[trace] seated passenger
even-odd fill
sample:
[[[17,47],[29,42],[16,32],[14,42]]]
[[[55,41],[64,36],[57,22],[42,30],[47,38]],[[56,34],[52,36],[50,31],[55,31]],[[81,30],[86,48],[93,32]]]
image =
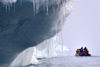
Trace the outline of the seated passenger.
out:
[[[84,50],[82,46],[80,49],[80,54],[78,55],[83,56],[84,56]]]
[[[80,50],[78,48],[76,51],[76,56],[79,56],[80,52]]]
[[[86,56],[89,55],[89,52],[86,46],[84,49],[84,53]]]
[[[88,51],[87,47],[84,48],[84,50],[82,46],[81,48],[76,50],[76,56],[91,56],[91,54],[89,54],[89,49]]]
[[[84,50],[82,46],[80,49],[80,52],[83,52]]]

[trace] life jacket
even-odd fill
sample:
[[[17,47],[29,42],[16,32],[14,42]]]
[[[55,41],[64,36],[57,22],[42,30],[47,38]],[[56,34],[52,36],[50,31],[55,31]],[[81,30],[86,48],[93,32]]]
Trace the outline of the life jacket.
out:
[[[85,53],[80,52],[80,55],[83,55]]]

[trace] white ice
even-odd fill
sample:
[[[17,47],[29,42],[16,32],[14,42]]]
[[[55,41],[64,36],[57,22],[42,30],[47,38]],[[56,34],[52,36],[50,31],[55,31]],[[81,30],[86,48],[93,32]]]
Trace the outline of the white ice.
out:
[[[56,35],[55,37],[54,37],[50,39],[46,40],[38,45],[39,46],[31,47],[29,48],[20,53],[14,61],[12,62],[11,67],[28,66],[26,65],[33,64],[39,64],[40,63],[38,59],[39,58],[47,58],[56,57],[57,56],[57,52],[68,51],[68,48],[65,46],[60,45],[59,40]]]

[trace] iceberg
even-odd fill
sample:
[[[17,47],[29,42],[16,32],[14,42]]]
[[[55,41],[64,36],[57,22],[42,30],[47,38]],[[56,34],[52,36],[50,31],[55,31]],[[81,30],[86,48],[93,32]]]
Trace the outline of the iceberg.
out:
[[[71,12],[73,5],[73,0],[0,0],[0,65],[1,67],[5,67],[9,66],[9,65],[19,54],[21,52],[26,49],[30,47],[35,47],[37,46],[36,50],[39,49],[38,45],[42,45],[40,43],[46,40],[51,38],[57,34],[57,33],[61,31],[63,27],[65,22],[66,22],[66,19]]]

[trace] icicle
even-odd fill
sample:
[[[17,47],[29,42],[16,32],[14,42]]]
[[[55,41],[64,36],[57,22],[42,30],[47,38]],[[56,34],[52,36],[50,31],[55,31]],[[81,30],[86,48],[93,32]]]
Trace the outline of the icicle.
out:
[[[48,0],[46,0],[46,15],[48,15]]]
[[[15,2],[11,3],[12,1],[13,0],[9,0],[9,2],[8,3],[4,5],[6,12],[10,12],[11,8],[14,8],[12,9],[15,13]]]
[[[15,2],[13,5],[14,9],[13,9],[15,13],[16,9],[15,6],[16,8],[15,4]]]
[[[49,57],[49,41],[47,39],[48,51],[48,59]]]
[[[10,5],[7,5],[5,6],[6,12],[10,12]]]
[[[39,9],[39,0],[36,0],[36,5],[35,9],[37,10],[35,10],[36,14],[38,13]]]
[[[23,0],[20,0],[20,4],[22,7],[23,3]]]
[[[33,2],[33,8],[34,16],[38,13],[40,6],[40,4],[39,0],[32,0]]]
[[[36,13],[36,0],[33,0],[33,7],[34,17]]]
[[[62,48],[62,56],[63,54],[63,46],[64,48],[63,43],[63,39],[62,30],[61,32],[61,36]]]

